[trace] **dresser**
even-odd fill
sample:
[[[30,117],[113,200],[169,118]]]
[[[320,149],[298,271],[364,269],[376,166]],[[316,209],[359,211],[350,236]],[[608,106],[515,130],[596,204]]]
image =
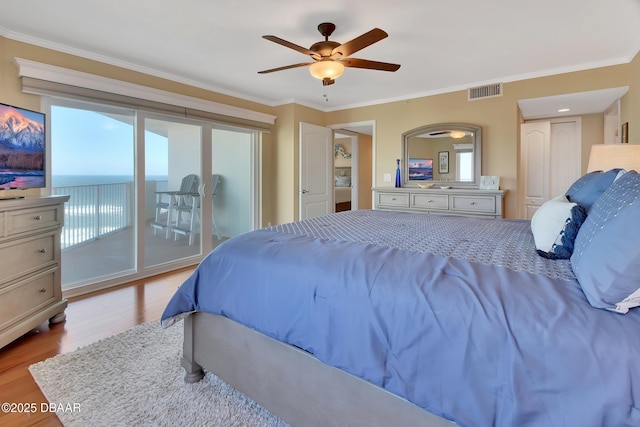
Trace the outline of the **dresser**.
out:
[[[63,322],[66,316],[64,312],[68,302],[62,298],[61,283],[61,262],[60,235],[64,217],[64,203],[68,200],[69,196],[52,196],[48,197],[30,197],[19,199],[0,199],[0,349],[47,320],[51,323]]]
[[[438,188],[428,189],[422,189],[418,187],[404,187],[400,188],[390,187],[374,187],[374,209],[413,212],[431,214],[447,214],[496,218],[503,218],[504,190],[452,189],[442,189]]]

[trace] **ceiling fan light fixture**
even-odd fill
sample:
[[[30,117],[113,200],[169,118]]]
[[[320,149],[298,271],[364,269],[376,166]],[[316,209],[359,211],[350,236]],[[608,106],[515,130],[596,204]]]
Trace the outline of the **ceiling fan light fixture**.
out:
[[[466,134],[466,132],[462,131],[453,131],[450,133],[450,137],[455,139],[459,139],[464,137]]]
[[[321,60],[314,63],[310,65],[309,69],[312,76],[318,79],[323,80],[328,79],[333,80],[339,77],[343,74],[344,70],[344,65],[340,62],[328,59],[329,60]]]
[[[310,73],[313,77],[322,81],[324,86],[333,84],[337,78],[342,75],[345,67],[349,67],[393,72],[399,69],[401,65],[364,59],[350,58],[351,55],[389,36],[385,31],[378,28],[373,29],[345,43],[341,43],[328,39],[336,28],[334,23],[323,22],[317,27],[325,40],[314,43],[309,49],[272,35],[264,35],[263,38],[301,53],[311,58],[315,62],[305,62],[259,71],[260,75],[300,67],[309,66]]]

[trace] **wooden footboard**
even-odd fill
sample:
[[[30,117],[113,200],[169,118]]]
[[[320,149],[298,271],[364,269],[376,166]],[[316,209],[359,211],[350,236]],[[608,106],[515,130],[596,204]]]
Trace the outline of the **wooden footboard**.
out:
[[[429,413],[405,400],[361,379],[322,363],[306,352],[268,337],[224,317],[205,313],[194,313],[185,318],[184,351],[182,365],[186,369],[185,382],[199,381],[203,375],[202,367],[213,373],[270,411],[294,426],[409,426],[450,427],[455,424]]]

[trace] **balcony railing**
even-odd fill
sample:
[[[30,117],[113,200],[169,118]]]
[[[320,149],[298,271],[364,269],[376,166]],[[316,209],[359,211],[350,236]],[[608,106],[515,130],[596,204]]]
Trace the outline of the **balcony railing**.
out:
[[[65,205],[64,225],[61,237],[61,246],[63,250],[83,243],[93,241],[107,235],[126,228],[133,225],[134,203],[133,182],[57,187],[52,188],[52,194],[57,195],[70,195],[69,201]]]

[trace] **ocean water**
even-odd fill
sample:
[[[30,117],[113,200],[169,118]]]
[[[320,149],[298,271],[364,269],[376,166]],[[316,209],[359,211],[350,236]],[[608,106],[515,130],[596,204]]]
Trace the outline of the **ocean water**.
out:
[[[61,237],[61,246],[63,250],[70,247],[131,226],[134,207],[130,206],[133,190],[133,177],[126,175],[52,175],[52,188],[54,194],[65,194],[70,196],[69,200],[65,205],[65,223]],[[166,181],[168,176],[147,176],[146,181]]]

